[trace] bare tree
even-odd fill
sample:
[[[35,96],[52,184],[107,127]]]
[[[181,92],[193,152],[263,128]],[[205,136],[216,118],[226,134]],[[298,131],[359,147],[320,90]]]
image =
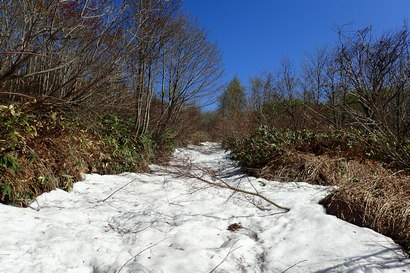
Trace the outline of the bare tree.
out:
[[[219,87],[219,81],[223,72],[221,66],[221,55],[216,45],[208,41],[205,32],[187,17],[181,17],[179,20],[180,28],[178,32],[164,44],[161,57],[161,79],[158,85],[158,95],[161,101],[161,114],[157,122],[156,127],[157,135],[160,135],[175,123],[184,107],[188,107],[190,103],[197,101],[218,91]]]
[[[338,49],[337,60],[339,72],[346,80],[347,88],[350,90],[348,99],[355,103],[350,105],[350,112],[354,114],[354,118],[368,131],[378,130],[400,138],[408,133],[408,118],[402,114],[407,113],[407,109],[409,90],[408,86],[409,84],[409,67],[408,63],[409,57],[408,29],[404,27],[398,31],[382,35],[380,38],[375,39],[373,35],[372,28],[368,27],[354,33],[353,35],[348,36],[341,30],[339,31],[340,45]]]
[[[0,4],[1,8],[0,21],[0,29],[4,36],[0,41],[0,54],[1,58],[0,81],[1,94],[14,101],[20,97],[30,97],[43,105],[65,105],[79,104],[106,86],[114,69],[118,55],[113,49],[119,35],[118,26],[118,17],[119,11],[115,9],[114,1],[68,1],[62,2],[41,0],[13,1],[1,0]]]
[[[175,18],[178,13],[180,6],[180,1],[174,0],[168,1],[146,0],[141,0],[137,1],[128,1],[129,7],[127,11],[128,19],[127,27],[128,37],[128,41],[126,45],[128,66],[130,72],[128,76],[134,79],[130,82],[136,98],[136,111],[135,124],[134,128],[137,135],[141,135],[146,132],[150,123],[150,115],[152,100],[155,93],[155,86],[159,73],[161,56],[165,42],[175,35],[178,29]]]
[[[303,90],[304,96],[304,100],[312,103],[318,105],[323,102],[325,93],[329,86],[327,77],[328,77],[327,71],[329,66],[330,58],[329,50],[325,47],[318,49],[312,53],[307,52],[305,61],[302,65],[303,70],[302,74]]]
[[[300,126],[301,121],[297,115],[297,112],[300,105],[300,100],[301,96],[299,88],[300,86],[300,81],[295,72],[292,61],[289,58],[285,57],[281,59],[281,60],[279,69],[277,73],[276,89],[278,94],[281,99],[281,105],[279,105],[282,109],[287,115],[287,121],[285,121],[291,128],[296,129]]]
[[[256,119],[260,127],[261,125],[267,125],[268,121],[267,113],[265,108],[272,102],[277,99],[277,94],[275,93],[275,89],[274,85],[275,81],[273,75],[270,73],[265,73],[260,76],[251,77],[250,82],[251,94],[249,100],[250,108],[256,115]]]

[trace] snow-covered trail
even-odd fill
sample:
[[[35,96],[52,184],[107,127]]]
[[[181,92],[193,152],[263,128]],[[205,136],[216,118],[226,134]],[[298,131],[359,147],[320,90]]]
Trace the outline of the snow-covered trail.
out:
[[[200,272],[251,272],[410,272],[410,262],[392,240],[368,229],[360,228],[325,214],[323,208],[316,203],[328,193],[328,188],[301,183],[278,183],[250,177],[242,177],[224,152],[215,144],[207,143],[200,147],[194,146],[175,152],[174,163],[179,163],[188,157],[194,166],[220,170],[225,182],[249,189],[256,190],[268,198],[292,209],[287,213],[259,199],[239,194],[233,194],[230,190],[212,187],[195,179],[177,177],[168,172],[174,167],[152,166],[152,174],[126,174],[114,176],[87,175],[85,181],[76,183],[72,193],[57,190],[41,195],[33,205],[38,210],[0,205],[0,272],[10,273],[15,272],[157,272],[193,273]]]

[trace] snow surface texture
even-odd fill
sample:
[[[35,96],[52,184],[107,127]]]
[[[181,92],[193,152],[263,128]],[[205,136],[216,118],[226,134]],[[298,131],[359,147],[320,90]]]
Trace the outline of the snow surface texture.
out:
[[[192,146],[177,151],[170,166],[151,166],[153,174],[138,174],[130,173],[114,176],[87,175],[85,181],[76,183],[71,193],[57,190],[42,195],[32,204],[32,208],[18,208],[0,205],[0,272],[82,272],[86,273],[117,272],[173,272],[177,273],[214,272],[222,273],[239,272],[410,272],[410,261],[392,240],[369,229],[360,228],[326,214],[318,201],[329,193],[329,188],[310,185],[305,183],[281,183],[243,176],[217,144],[206,143],[202,146]],[[256,191],[279,204],[292,208],[288,213],[258,198],[232,192],[228,189],[213,187],[197,179],[174,175],[177,165],[191,165],[195,174],[211,179],[202,169],[218,171],[222,181],[246,189]]]

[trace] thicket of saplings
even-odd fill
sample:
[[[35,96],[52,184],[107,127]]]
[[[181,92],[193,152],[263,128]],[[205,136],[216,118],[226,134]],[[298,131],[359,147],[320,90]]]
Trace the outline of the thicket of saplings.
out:
[[[199,119],[200,111],[193,103],[200,97],[215,89],[222,72],[220,54],[215,44],[209,42],[205,33],[181,8],[181,1],[175,0],[166,1],[148,0],[131,1],[105,0],[54,1],[42,0],[12,1],[0,0],[0,202],[24,207],[37,195],[55,188],[70,189],[83,173],[95,172],[104,174],[141,170],[154,160],[164,160],[176,145],[189,141],[189,132],[194,131]]]
[[[409,37],[407,27],[376,37],[369,28],[353,32],[340,31],[339,36],[340,44],[335,48],[322,49],[308,56],[300,76],[295,73],[290,60],[284,59],[277,73],[267,73],[251,79],[248,98],[237,77],[232,81],[220,98],[218,112],[222,118],[210,117],[211,121],[219,129],[214,137],[224,139],[224,145],[232,151],[233,158],[239,161],[240,166],[251,174],[281,181],[306,181],[314,184],[338,186],[337,190],[329,197],[322,201],[328,212],[358,225],[371,228],[394,239],[408,251],[410,246],[410,77]]]

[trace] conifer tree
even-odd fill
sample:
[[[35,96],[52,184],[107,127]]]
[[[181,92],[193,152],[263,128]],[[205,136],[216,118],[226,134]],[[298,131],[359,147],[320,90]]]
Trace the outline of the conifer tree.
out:
[[[227,88],[223,94],[219,98],[219,111],[221,115],[225,117],[233,115],[233,114],[242,112],[244,109],[246,101],[245,98],[245,89],[236,75],[228,85]]]

